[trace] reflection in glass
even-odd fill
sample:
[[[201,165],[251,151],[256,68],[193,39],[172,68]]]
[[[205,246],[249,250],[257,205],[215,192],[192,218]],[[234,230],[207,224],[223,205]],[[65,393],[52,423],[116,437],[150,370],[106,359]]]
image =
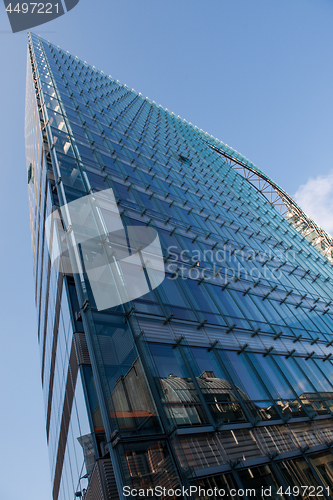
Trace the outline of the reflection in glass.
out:
[[[248,356],[256,367],[257,370],[261,377],[264,381],[267,388],[283,416],[297,417],[307,415],[299,399],[298,401],[296,394],[286,378],[279,368],[279,364],[281,356],[277,356],[277,363],[274,362],[273,357],[260,354],[249,353]]]
[[[309,457],[310,463],[315,469],[318,474],[320,479],[325,487],[329,487],[331,492],[333,491],[333,455],[329,452],[325,452],[323,453],[317,454]]]
[[[271,469],[267,464],[265,466],[249,468],[244,470],[240,470],[238,473],[241,480],[242,484],[245,489],[255,489],[255,494],[250,494],[257,499],[277,500],[281,500],[285,496],[277,494],[278,489],[280,485],[275,478]]]
[[[123,430],[135,429],[146,432],[150,432],[156,428],[156,431],[159,431],[159,426],[155,408],[146,382],[140,360],[138,357],[125,375],[121,375],[116,382],[112,393],[113,407],[113,411],[111,411],[111,417],[117,417],[119,428]]]
[[[165,443],[160,441],[148,445],[147,443],[131,445],[125,445],[125,455],[124,459],[128,473],[125,477],[125,482],[132,487],[138,489],[145,489],[154,488],[157,486],[164,487],[168,490],[179,488],[179,481],[169,452]],[[165,498],[177,500],[175,495],[172,495]]]
[[[237,493],[238,488],[232,474],[222,474],[224,475],[215,476],[201,479],[196,481],[195,484],[198,488],[200,487],[207,492],[207,490],[213,489],[224,490],[225,492],[225,497],[231,497],[230,490],[236,490],[231,493],[233,493],[232,498],[236,500],[240,500],[244,497],[240,497]],[[221,496],[220,495],[216,496],[216,495],[211,496],[195,493],[195,500],[206,500],[210,499],[215,500],[220,500]]]
[[[254,419],[269,420],[279,417],[272,401],[269,397],[269,394],[264,387],[262,383],[244,354],[239,354],[235,351],[224,351],[221,357],[226,364],[226,366],[232,379],[239,389],[239,394],[245,402],[249,412]]]
[[[323,493],[316,495],[316,489],[319,485],[314,475],[307,462],[303,459],[297,459],[293,460],[289,460],[284,462],[279,462],[277,465],[287,486],[292,486],[293,490],[293,497],[300,500],[308,497],[318,499],[323,498]],[[306,485],[311,489],[311,496],[308,496],[309,490],[305,489]]]
[[[166,415],[171,422],[175,422],[177,426],[192,425],[199,425],[207,423],[207,418],[203,409],[200,399],[193,382],[186,369],[177,350],[168,345],[154,344],[149,344],[150,350],[154,359],[159,376],[155,378],[162,402],[165,408]]]
[[[199,348],[190,348],[196,363],[192,364],[194,373],[198,385],[204,398],[207,402],[213,417],[216,422],[234,422],[247,420],[234,390],[226,375],[215,359],[214,354],[207,352],[207,349]],[[245,393],[243,392],[244,399],[247,399]]]

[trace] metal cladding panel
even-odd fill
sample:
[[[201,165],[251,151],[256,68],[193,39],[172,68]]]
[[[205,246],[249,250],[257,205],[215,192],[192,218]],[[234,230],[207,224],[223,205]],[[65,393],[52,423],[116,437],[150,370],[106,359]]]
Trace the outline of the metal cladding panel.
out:
[[[274,352],[285,353],[286,349],[281,339],[280,338],[275,340],[274,341],[274,337],[266,335],[261,335],[261,341],[265,349],[268,349],[273,346],[274,348]]]
[[[235,349],[239,348],[239,343],[233,333],[226,334],[226,332],[220,329],[211,328],[207,327],[205,330],[210,343],[215,343],[213,342],[218,341],[220,343],[222,347],[227,348]]]
[[[253,431],[249,429],[235,429],[234,431],[230,431],[220,432],[218,435],[220,441],[228,457],[231,461],[238,459],[241,457],[245,460],[259,457],[260,456],[265,456],[255,438]]]
[[[282,426],[274,425],[249,429],[235,429],[231,431],[222,431],[215,435],[181,436],[180,441],[183,455],[187,462],[188,467],[195,469],[205,469],[230,462],[241,458],[242,461],[269,455],[291,452],[298,454],[300,449],[306,446],[312,447],[327,444],[332,441],[333,431],[333,424],[330,420],[325,419],[312,422],[300,422]]]
[[[130,332],[119,329],[120,330],[116,330],[112,336],[100,334],[98,336],[98,343],[102,354],[103,362],[107,365],[113,365],[117,364],[122,363],[125,358],[130,354],[133,348],[133,341],[131,337]]]
[[[272,455],[276,453],[280,453],[292,451],[293,449],[297,448],[297,443],[292,439],[288,428],[284,426],[280,426],[274,425],[275,426],[259,427],[254,430],[256,438],[260,444],[266,455]]]
[[[328,347],[324,344],[322,343],[318,344],[314,343],[316,344],[310,345],[308,344],[307,350],[309,351],[307,352],[315,351],[316,354],[320,356],[333,356],[333,353],[332,346]]]
[[[86,338],[84,333],[80,333],[78,332],[74,334],[75,341],[75,345],[77,360],[79,365],[86,364],[90,365],[91,364]]]
[[[290,425],[290,430],[299,446],[301,448],[305,446],[310,446],[308,447],[324,444],[325,439],[321,432],[310,422],[298,422],[300,423]]]
[[[333,424],[332,420],[322,419],[324,420],[316,420],[314,423],[315,429],[316,427],[319,432],[321,432],[323,438],[326,443],[328,444],[333,442]]]
[[[285,338],[285,337],[281,339],[283,344],[285,347],[285,351],[292,351],[294,348],[296,352],[303,354],[307,354],[308,351],[304,347],[300,342],[295,342],[291,339]]]
[[[86,494],[86,500],[119,500],[119,497],[117,488],[113,469],[112,464],[110,459],[103,459],[96,462],[89,484]]]
[[[138,322],[141,329],[144,333],[147,340],[153,341],[168,342],[175,342],[175,335],[169,324],[164,325],[162,322],[153,321],[151,320],[138,317]]]
[[[200,436],[182,437],[180,440],[181,447],[188,466],[194,469],[204,469],[227,463],[228,458],[216,437],[211,435],[198,435]]]
[[[119,500],[119,497],[113,468],[112,463],[110,459],[99,460],[99,469],[101,477],[101,481],[104,486],[105,491],[107,500]]]
[[[87,500],[106,500],[103,495],[99,472],[98,463],[96,463],[89,484],[86,494],[86,496]]]
[[[209,346],[209,339],[204,328],[199,329],[195,326],[188,325],[184,324],[175,323],[171,325],[174,332],[176,338],[184,337],[188,343],[196,345],[200,345]]]
[[[166,489],[166,491],[170,490],[175,489],[180,486],[176,478],[169,475],[164,472],[167,470],[172,470],[173,466],[171,457],[169,455],[163,462],[163,468],[157,468],[155,475],[155,483],[159,486]],[[163,498],[168,499],[174,499],[174,496],[169,496],[168,494]]]
[[[264,350],[264,346],[260,336],[256,336],[252,337],[247,333],[238,333],[238,331],[235,335],[240,347],[244,345],[244,344],[248,344],[248,347],[258,351]]]
[[[202,435],[190,437],[182,437],[180,440],[183,452],[187,461],[189,467],[196,469],[203,469],[225,464],[234,461],[242,457],[242,460],[257,458],[264,455],[256,440],[252,430],[246,429],[236,429],[233,431],[226,431],[213,435]]]

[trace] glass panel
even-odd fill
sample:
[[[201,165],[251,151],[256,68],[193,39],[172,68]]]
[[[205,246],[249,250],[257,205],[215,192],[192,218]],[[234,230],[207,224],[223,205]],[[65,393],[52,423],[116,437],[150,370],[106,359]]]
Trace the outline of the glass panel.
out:
[[[297,399],[295,392],[277,366],[271,356],[264,356],[261,354],[250,353],[249,357],[255,365],[261,377],[276,403],[279,407],[283,415],[290,415],[295,417],[302,416],[306,414],[301,404]],[[279,362],[282,356],[277,356]]]
[[[159,344],[149,344],[150,350],[156,365],[158,375],[155,379],[160,394],[161,400],[165,407],[166,414],[171,421],[175,421],[177,425],[199,425],[207,422],[207,419],[201,406],[201,402],[193,382],[188,373],[181,359],[179,352],[171,346]]]
[[[316,495],[316,489],[319,485],[308,464],[304,459],[296,459],[283,462],[279,462],[277,465],[285,481],[286,485],[291,487],[292,495],[295,499],[300,500],[307,498],[323,499],[323,493]]]
[[[139,312],[148,314],[153,315],[163,316],[163,312],[159,304],[154,290],[153,290],[133,301],[135,308],[135,310]]]
[[[190,305],[177,280],[172,279],[171,275],[167,274],[166,275],[164,280],[161,284],[158,289],[158,291],[164,304],[168,306],[175,318],[186,319],[194,321],[197,319]]]
[[[296,357],[295,356],[294,360],[307,375],[316,389],[323,392],[333,391],[333,387],[323,375],[321,371],[312,359],[305,360],[304,358]],[[326,364],[322,363],[322,367],[324,368]]]
[[[126,464],[125,483],[129,493],[132,488],[145,490],[163,485],[168,490],[178,489],[179,483],[176,471],[169,452],[165,443],[160,441],[147,445],[148,444],[125,445],[125,455],[124,460]],[[174,495],[170,495],[166,498],[175,500],[178,498]],[[124,493],[128,494],[125,489]]]
[[[57,129],[52,128],[53,141],[55,145],[56,151],[69,156],[74,157],[74,153],[71,144],[69,136],[66,134],[57,130]]]
[[[228,362],[227,368],[230,369],[230,374],[232,374],[232,378],[239,387],[244,400],[264,400],[269,399],[268,394],[248,361],[243,354],[238,355],[236,351],[224,351],[224,354]]]
[[[298,395],[301,396],[305,392],[313,392],[314,388],[313,386],[299,368],[292,357],[286,358],[283,356],[274,355],[273,357],[278,365],[279,365],[290,383]]]
[[[260,374],[264,380],[274,399],[278,399],[280,398],[284,399],[295,398],[295,394],[281,373],[272,360],[270,356],[265,357],[261,354],[252,354],[252,353],[247,355],[256,366]]]
[[[320,399],[313,386],[299,367],[293,357],[287,358],[275,355],[273,357],[282,370],[284,374],[292,386],[309,415],[315,414],[319,411],[320,413],[328,411],[321,403]]]
[[[283,495],[277,494],[277,491],[280,486],[275,478],[271,469],[267,464],[265,466],[249,468],[245,470],[238,471],[238,473],[244,489],[255,490],[251,492],[249,491],[247,495],[249,497],[271,500],[279,500],[282,498],[286,498]]]
[[[145,378],[142,366],[138,357],[124,376],[119,377],[114,387],[112,394],[114,411],[110,415],[117,418],[120,429],[126,429],[137,428],[141,430],[144,428],[146,432],[151,432],[155,427],[158,432],[159,427],[153,402]]]
[[[194,493],[194,498],[197,500],[219,500],[223,497],[231,497],[237,500],[241,500],[245,497],[241,496],[242,497],[238,496],[237,492],[238,488],[232,474],[222,474],[224,475],[215,476],[202,479],[196,481],[195,485],[198,489],[198,492]],[[200,492],[199,488],[202,488],[207,494],[207,490],[211,490],[216,491],[215,488],[217,489],[217,495],[210,495],[204,494]],[[234,490],[231,496],[230,490]],[[219,495],[219,490],[222,492]]]
[[[65,155],[58,153],[57,155],[59,167],[60,169],[62,182],[67,186],[73,187],[84,192],[85,188],[81,173],[79,168],[75,160]]]
[[[56,98],[50,97],[49,95],[45,94],[44,95],[44,100],[47,107],[48,108],[57,112],[61,112],[61,110],[59,102]]]
[[[125,204],[134,208],[137,208],[137,203],[132,193],[132,190],[121,184],[114,182],[113,183],[115,193],[121,201],[121,204]]]
[[[217,308],[206,290],[204,285],[198,285],[198,281],[187,280],[186,287],[190,289],[196,301],[197,307],[204,312],[208,312],[216,314],[220,314]]]
[[[333,455],[329,452],[322,453],[310,456],[309,457],[310,462],[315,469],[318,474],[320,479],[325,487],[329,487],[332,495],[333,489]]]
[[[63,115],[59,113],[54,112],[50,110],[48,112],[50,126],[66,133],[67,133],[67,128],[64,121]]]
[[[273,403],[263,385],[244,354],[238,354],[234,351],[224,351],[224,355],[223,359],[227,362],[226,366],[237,388],[239,393],[246,405],[251,415],[255,418],[266,419],[279,418]]]
[[[191,364],[199,387],[203,396],[209,405],[213,417],[216,422],[229,422],[246,421],[245,416],[236,394],[225,373],[219,365],[213,353],[209,353],[205,348],[190,348],[191,352],[196,362]]]
[[[319,413],[324,413],[328,411],[328,407],[332,412],[333,408],[333,388],[316,364],[312,359],[304,360],[306,359],[297,357],[295,361],[303,370],[307,375],[318,392],[318,395],[314,393],[306,393],[307,400],[316,401],[316,408]],[[324,401],[327,407],[319,400],[318,396]],[[321,361],[323,369],[326,365]]]
[[[328,360],[324,362],[323,361],[318,359],[314,359],[313,361],[316,365],[320,369],[331,384],[333,384],[333,365],[331,361],[329,360]]]
[[[149,433],[160,432],[159,421],[141,363],[138,356],[130,331],[123,322],[121,314],[116,321],[115,315],[99,312],[94,314],[95,326],[97,335],[94,339],[95,345],[100,361],[100,368],[105,389],[108,399],[109,412],[112,419],[116,419],[116,423],[123,432],[128,431],[132,433]]]

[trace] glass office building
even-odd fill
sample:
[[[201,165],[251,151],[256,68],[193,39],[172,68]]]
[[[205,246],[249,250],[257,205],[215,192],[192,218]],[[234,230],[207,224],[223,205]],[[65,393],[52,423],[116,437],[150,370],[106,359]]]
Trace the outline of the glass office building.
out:
[[[27,169],[41,371],[54,500],[67,500],[80,497],[90,500],[125,499],[124,487],[153,491],[147,498],[159,498],[154,487],[166,488],[164,498],[177,499],[177,488],[202,487],[201,492],[192,488],[191,499],[221,498],[213,488],[223,489],[227,495],[239,498],[279,498],[330,497],[333,486],[333,336],[332,245],[329,236],[303,213],[281,188],[236,151],[184,120],[66,52],[31,33],[28,48],[26,111],[26,137]],[[90,195],[99,197],[111,189],[125,230],[155,230],[163,252],[165,278],[158,286],[149,285],[147,293],[111,307],[99,307],[87,270],[107,242],[111,251],[130,252],[123,240],[93,237],[76,252],[68,250],[67,259],[73,269],[53,266],[51,253],[64,247],[72,229],[70,216],[63,217],[65,207]],[[97,213],[100,220],[106,222],[111,213],[105,208]],[[116,293],[121,274],[120,270],[111,293]]]

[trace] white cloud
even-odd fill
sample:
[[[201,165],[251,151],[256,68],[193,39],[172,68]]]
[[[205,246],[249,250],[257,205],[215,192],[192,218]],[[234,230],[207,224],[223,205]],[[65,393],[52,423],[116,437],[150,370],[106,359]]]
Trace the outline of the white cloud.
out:
[[[304,211],[309,216],[319,225],[330,234],[333,234],[333,171],[325,176],[320,175],[315,178],[311,178],[304,184],[299,187],[293,197],[298,204]]]

